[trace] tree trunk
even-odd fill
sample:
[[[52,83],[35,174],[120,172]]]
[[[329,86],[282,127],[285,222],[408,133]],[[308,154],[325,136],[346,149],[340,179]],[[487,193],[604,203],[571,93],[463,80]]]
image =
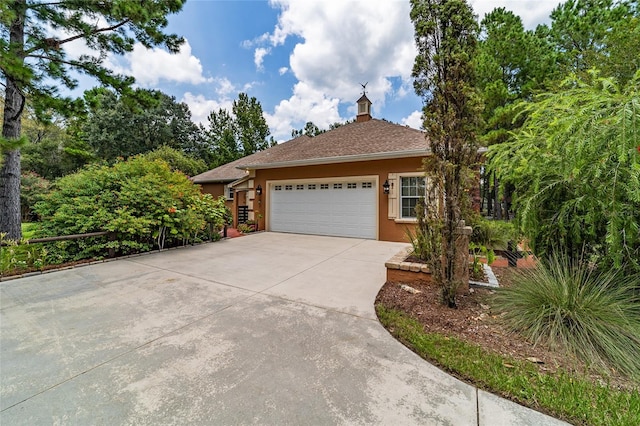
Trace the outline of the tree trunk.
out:
[[[18,241],[21,237],[20,191],[20,179],[21,175],[20,164],[20,149],[8,149],[3,155],[3,162],[0,174],[0,233],[7,233],[6,238]],[[6,72],[5,83],[6,87],[2,134],[4,139],[17,141],[21,134],[21,118],[24,107],[25,99],[15,78]],[[22,0],[23,7],[18,7],[18,13],[10,28],[10,48],[20,60],[24,61],[24,0]]]

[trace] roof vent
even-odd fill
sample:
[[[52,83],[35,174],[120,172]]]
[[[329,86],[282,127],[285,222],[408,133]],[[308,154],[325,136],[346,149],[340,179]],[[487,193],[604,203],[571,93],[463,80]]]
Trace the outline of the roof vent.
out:
[[[363,89],[363,93],[361,97],[357,101],[358,110],[357,111],[356,122],[365,122],[371,120],[371,105],[372,105],[371,101],[367,98],[366,93],[366,85],[369,83],[361,84]]]

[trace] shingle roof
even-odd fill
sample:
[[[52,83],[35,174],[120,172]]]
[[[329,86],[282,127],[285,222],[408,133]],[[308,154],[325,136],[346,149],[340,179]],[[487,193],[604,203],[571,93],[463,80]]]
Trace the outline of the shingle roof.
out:
[[[195,183],[204,183],[227,182],[231,182],[243,177],[248,173],[244,170],[236,168],[243,159],[239,159],[192,177],[191,180]]]
[[[317,164],[353,161],[362,161],[373,159],[425,156],[429,154],[428,143],[422,131],[376,119],[363,122],[353,122],[313,137],[301,136],[204,173],[193,178],[195,183],[236,180],[244,176],[245,172],[236,168],[251,169],[282,167],[309,164]]]

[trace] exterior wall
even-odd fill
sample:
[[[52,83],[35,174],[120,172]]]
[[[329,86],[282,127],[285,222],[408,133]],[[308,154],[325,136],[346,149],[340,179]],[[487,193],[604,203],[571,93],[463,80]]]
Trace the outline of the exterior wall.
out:
[[[210,194],[215,198],[222,196],[226,196],[225,191],[225,183],[205,183],[203,184],[199,184],[202,192]],[[233,200],[226,200],[225,204],[233,213],[234,209],[234,204]],[[233,214],[235,219],[235,212],[234,214]]]
[[[256,170],[253,189],[260,185],[264,189],[261,196],[253,195],[253,202],[253,216],[259,219],[259,229],[268,229],[267,225],[269,221],[269,189],[267,185],[268,181],[282,180],[326,178],[356,176],[377,176],[378,206],[378,239],[384,241],[407,242],[406,228],[415,226],[410,222],[390,219],[389,204],[389,195],[383,193],[382,184],[388,179],[390,174],[419,172],[422,165],[422,157],[382,160],[320,165]]]

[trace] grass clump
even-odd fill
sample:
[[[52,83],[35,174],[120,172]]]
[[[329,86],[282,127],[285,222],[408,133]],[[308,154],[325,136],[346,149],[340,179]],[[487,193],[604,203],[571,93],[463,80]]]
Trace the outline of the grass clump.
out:
[[[585,262],[556,255],[541,263],[536,268],[528,270],[517,270],[512,287],[502,289],[496,294],[493,304],[501,313],[506,326],[537,344],[543,342],[577,356],[589,365],[603,370],[612,368],[632,378],[640,379],[640,278],[637,274],[624,276],[617,270],[597,271]]]
[[[527,406],[575,424],[602,425],[640,425],[640,394],[638,390],[620,390],[607,385],[596,384],[587,378],[565,372],[551,373],[541,373],[533,364],[520,361],[488,351],[477,345],[436,333],[426,333],[420,323],[402,312],[379,304],[376,308],[379,320],[394,336],[411,348],[419,355],[455,375],[479,387]]]

